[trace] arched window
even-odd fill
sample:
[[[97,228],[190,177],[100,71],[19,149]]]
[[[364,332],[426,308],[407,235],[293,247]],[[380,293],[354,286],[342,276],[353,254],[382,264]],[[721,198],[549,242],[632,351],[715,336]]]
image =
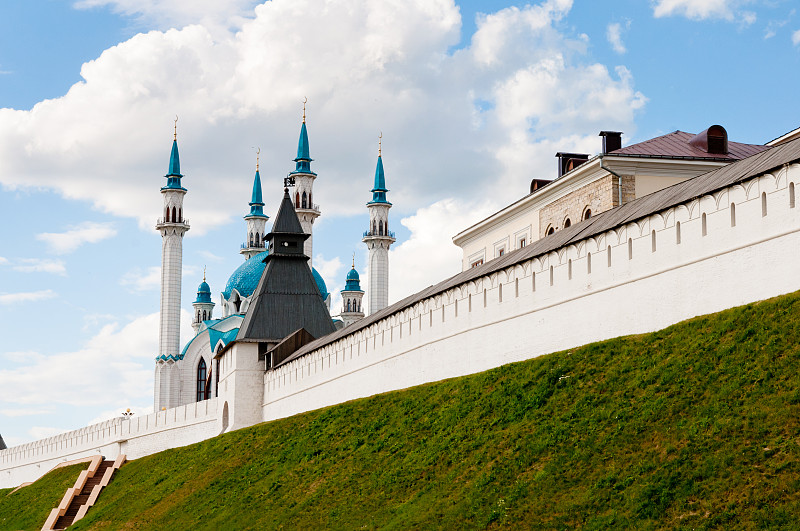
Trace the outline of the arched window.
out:
[[[587,208],[584,213],[583,218],[583,220],[586,220],[590,218],[592,214],[591,209]]]
[[[656,238],[656,231],[652,229],[651,236],[651,250],[653,253],[656,252],[657,243]]]
[[[762,195],[761,199],[762,207],[762,217],[765,217],[767,214],[767,197],[765,192],[763,192]]]
[[[176,208],[174,206],[172,209],[172,220],[173,222],[177,222],[176,212]]]
[[[205,361],[201,357],[197,370],[197,389],[196,398],[198,402],[204,400],[208,398],[206,394],[206,385],[207,369]]]
[[[301,203],[301,207],[305,209],[306,207],[307,209],[307,195],[305,191],[303,191],[302,196]]]
[[[349,298],[347,301],[347,312],[350,312],[351,310],[351,302]]]
[[[383,229],[383,224],[380,220],[378,223],[378,227],[379,235],[383,235],[384,234]]]
[[[736,218],[735,203],[731,203],[730,206],[730,219],[731,227],[735,227],[736,225]]]
[[[571,222],[570,218],[566,218],[566,220],[564,222],[564,228],[567,228],[571,226]]]
[[[170,210],[168,206],[166,209],[165,220],[165,222],[170,222]]]
[[[789,184],[789,207],[791,208],[795,208],[795,202],[796,204],[795,195],[795,185],[792,181]]]
[[[702,236],[706,236],[707,234],[707,218],[706,213],[703,213],[701,219],[701,224]]]
[[[178,211],[178,217],[177,221],[180,222],[182,222],[182,209],[179,208]]]
[[[310,193],[309,191],[308,198],[309,208],[313,208],[312,195],[311,191]]]
[[[249,233],[249,246],[252,247],[254,242],[253,233]]]
[[[296,192],[295,201],[295,208],[299,208],[300,206],[300,197],[299,192]]]
[[[387,236],[389,234],[388,229],[388,221],[384,221],[384,231]]]
[[[554,234],[555,230],[552,226],[547,229],[546,235],[548,236]]]
[[[630,237],[628,240],[628,252],[629,260],[631,260],[633,256],[632,241],[632,240]]]
[[[200,320],[200,318],[201,314],[199,309],[197,312],[197,316],[196,321],[199,322]]]
[[[681,228],[680,221],[676,222],[676,243],[679,244],[681,243]]]

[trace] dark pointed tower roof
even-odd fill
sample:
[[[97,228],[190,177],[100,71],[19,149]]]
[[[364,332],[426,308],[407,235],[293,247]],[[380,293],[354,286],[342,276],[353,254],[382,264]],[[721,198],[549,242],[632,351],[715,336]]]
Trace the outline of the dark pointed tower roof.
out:
[[[272,230],[267,236],[269,253],[263,261],[266,265],[236,339],[242,341],[278,342],[302,327],[317,339],[335,330],[334,326],[308,264],[308,258],[303,252],[303,243],[310,236],[304,233],[286,188],[285,193],[274,222]]]
[[[7,447],[1,435],[0,436],[0,450],[4,450],[8,448]]]

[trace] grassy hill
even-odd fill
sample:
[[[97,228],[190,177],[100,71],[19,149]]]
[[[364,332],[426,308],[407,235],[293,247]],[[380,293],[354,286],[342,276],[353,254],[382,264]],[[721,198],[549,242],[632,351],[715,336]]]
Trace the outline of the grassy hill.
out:
[[[188,447],[168,451],[127,463],[77,529],[366,529],[491,528],[504,527],[544,529],[775,529],[795,527],[800,514],[800,297],[798,293],[684,322],[655,333],[614,339],[477,374],[359,400],[235,432]]]
[[[89,463],[84,463],[64,467],[54,470],[30,485],[11,493],[13,489],[0,489],[0,530],[11,530],[26,529],[37,530],[41,529],[51,510],[58,506],[68,488],[73,486],[81,471],[87,469]]]

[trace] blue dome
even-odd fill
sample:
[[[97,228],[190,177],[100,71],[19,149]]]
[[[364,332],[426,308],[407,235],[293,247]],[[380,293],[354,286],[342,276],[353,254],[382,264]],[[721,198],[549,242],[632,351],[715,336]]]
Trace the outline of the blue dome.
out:
[[[346,277],[346,280],[350,281],[351,280],[356,280],[356,281],[360,280],[359,276],[357,272],[353,267],[348,273]]]
[[[211,291],[209,286],[204,280],[199,286],[197,292],[197,298],[195,303],[211,303]]]
[[[266,265],[263,261],[268,254],[267,250],[252,257],[239,266],[230,277],[222,294],[226,300],[230,298],[233,289],[236,289],[242,297],[247,297],[251,296],[257,287]],[[328,298],[328,292],[325,282],[316,270],[312,268],[312,273],[323,300]]]
[[[346,283],[345,287],[343,291],[361,291],[359,275],[358,274],[354,267],[347,273],[346,279]]]

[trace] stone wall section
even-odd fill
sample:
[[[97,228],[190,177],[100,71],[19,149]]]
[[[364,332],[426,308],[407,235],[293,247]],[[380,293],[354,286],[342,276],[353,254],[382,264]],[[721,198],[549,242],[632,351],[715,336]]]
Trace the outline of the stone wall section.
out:
[[[573,225],[581,221],[587,209],[591,209],[591,214],[595,215],[617,206],[616,201],[619,192],[615,188],[617,178],[608,174],[570,193],[542,208],[539,212],[539,239],[545,237],[551,227],[557,231],[563,229],[565,221],[568,217]]]

